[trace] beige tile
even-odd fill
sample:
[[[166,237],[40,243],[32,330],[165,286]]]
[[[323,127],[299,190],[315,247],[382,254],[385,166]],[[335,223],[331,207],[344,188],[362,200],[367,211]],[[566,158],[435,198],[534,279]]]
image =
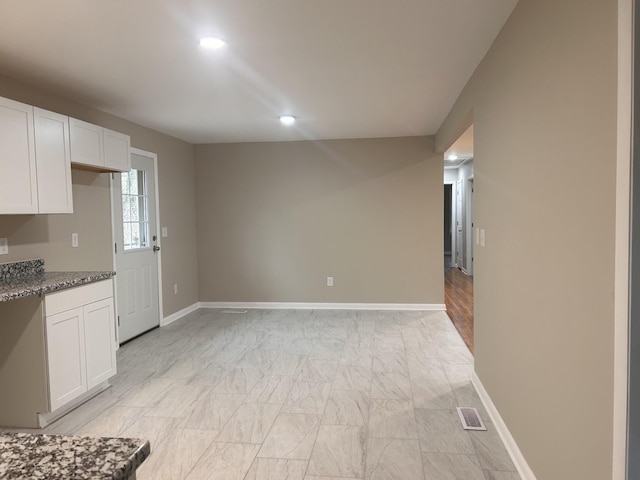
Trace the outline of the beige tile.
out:
[[[398,372],[408,374],[408,368],[406,354],[404,351],[384,352],[380,352],[373,355],[372,368],[372,372],[383,373],[387,373]]]
[[[367,424],[369,413],[369,396],[367,392],[357,391],[332,391],[329,396],[325,409],[322,424],[344,425],[363,426]]]
[[[477,454],[484,469],[492,471],[515,471],[515,467],[498,434],[493,423],[485,420],[487,431],[469,431],[470,435]]]
[[[281,413],[276,419],[270,431],[263,444],[258,456],[262,457],[309,460],[320,425],[320,415],[294,414]]]
[[[435,381],[419,377],[411,377],[411,388],[413,395],[413,399],[415,408],[430,409],[439,409],[450,410],[456,408],[456,398],[448,382],[443,382]]]
[[[359,480],[362,478],[360,477],[348,477],[350,478],[342,477],[332,477],[324,476],[306,475],[303,480]]]
[[[134,407],[123,407],[115,406],[109,408],[93,420],[75,432],[76,435],[98,437],[114,437],[121,436],[124,431],[144,414],[147,410],[146,408]]]
[[[214,478],[217,480],[243,480],[252,464],[255,457],[259,449],[259,445],[235,443],[219,443],[215,442],[210,445],[201,458],[185,478],[188,480],[204,480]]]
[[[416,423],[413,404],[411,400],[381,399],[371,399],[370,412],[368,425],[369,431],[368,436],[376,438],[389,438],[412,439],[418,439],[417,425]]]
[[[270,374],[263,377],[250,392],[247,398],[247,403],[275,403],[282,404],[286,399],[294,383],[295,377],[291,376],[273,375]]]
[[[256,369],[252,368],[239,368],[231,367],[223,377],[221,381],[215,386],[213,391],[216,393],[227,394],[241,394],[245,395],[249,393],[263,376],[263,373]]]
[[[338,368],[332,388],[334,390],[350,390],[369,391],[371,387],[371,382],[372,374],[371,369],[367,367],[349,366],[345,366],[343,365]]]
[[[141,407],[152,407],[158,404],[171,389],[182,381],[166,378],[154,378],[152,380],[129,390],[126,395],[117,402],[118,406]]]
[[[307,359],[308,355],[286,353],[282,351],[272,363],[270,369],[270,373],[276,375],[289,375],[291,376],[296,374]]]
[[[258,444],[263,442],[277,416],[280,409],[280,405],[274,404],[252,404],[242,404],[222,429],[220,433],[216,438],[216,442],[229,443],[247,443]]]
[[[436,453],[422,453],[425,478],[429,479],[448,480],[486,480],[477,456],[473,455],[450,454]]]
[[[432,410],[416,409],[415,411],[421,448],[423,452],[463,454],[471,455],[476,453],[470,437],[467,431],[463,430],[458,416],[455,411],[439,410]]]
[[[412,395],[410,380],[407,374],[399,373],[373,373],[371,387],[371,397],[374,398],[401,399],[410,399]]]
[[[331,388],[331,383],[312,383],[296,382],[293,386],[282,408],[282,412],[287,413],[323,414],[324,410]]]
[[[324,425],[320,428],[307,470],[308,475],[363,478],[364,473],[364,463],[365,459],[364,448],[364,432],[362,427]]]
[[[469,365],[473,365],[473,357],[466,346],[442,346],[438,345],[438,351],[439,357],[443,364]]]
[[[521,480],[520,475],[516,472],[494,471],[485,471],[486,480]]]
[[[266,458],[256,458],[251,467],[244,480],[303,480],[308,462],[305,460],[293,460]]]
[[[186,430],[180,429],[156,446],[152,445],[151,454],[149,458],[143,462],[136,472],[138,480],[180,480],[184,479],[208,447],[212,444],[217,432],[201,430]]]
[[[474,370],[474,365],[445,365],[444,369],[449,380],[449,382],[453,388],[470,384]]]
[[[145,417],[143,416],[123,431],[120,436],[131,438],[142,438],[148,440],[152,447],[156,445],[172,434],[176,429],[184,423],[183,419],[176,418],[156,417]]]
[[[183,384],[179,384],[164,395],[157,404],[146,412],[144,416],[159,417],[167,417],[182,418],[190,416],[195,408],[199,400],[208,393],[209,387],[192,386]]]
[[[339,365],[338,360],[331,360],[309,359],[301,365],[298,372],[297,382],[317,383],[332,383]]]
[[[340,362],[343,365],[352,366],[371,367],[372,363],[373,354],[371,348],[367,348],[351,347],[347,346],[344,350]]]
[[[221,430],[222,428],[248,397],[244,395],[217,394],[210,391],[200,398],[193,409],[185,424],[185,428],[190,429]]]
[[[422,461],[420,454],[420,448],[418,440],[402,439],[370,438],[367,444],[365,479],[370,480],[421,480],[424,478]]]

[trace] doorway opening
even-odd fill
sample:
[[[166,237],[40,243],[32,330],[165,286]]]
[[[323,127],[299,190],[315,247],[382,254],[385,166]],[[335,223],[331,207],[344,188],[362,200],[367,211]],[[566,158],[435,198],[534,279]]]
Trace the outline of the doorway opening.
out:
[[[473,286],[475,230],[473,216],[474,171],[473,166],[473,124],[456,141],[445,153],[444,178],[444,266],[445,302],[448,315],[471,352],[474,353],[473,332],[474,319],[473,310]]]

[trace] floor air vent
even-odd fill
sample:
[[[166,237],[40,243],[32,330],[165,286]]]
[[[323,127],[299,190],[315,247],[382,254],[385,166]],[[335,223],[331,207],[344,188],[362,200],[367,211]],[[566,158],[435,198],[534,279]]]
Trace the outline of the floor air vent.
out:
[[[487,430],[476,408],[468,407],[457,407],[457,411],[461,421],[464,430]]]
[[[243,314],[247,313],[247,310],[233,309],[226,309],[222,311],[222,313],[229,314]]]

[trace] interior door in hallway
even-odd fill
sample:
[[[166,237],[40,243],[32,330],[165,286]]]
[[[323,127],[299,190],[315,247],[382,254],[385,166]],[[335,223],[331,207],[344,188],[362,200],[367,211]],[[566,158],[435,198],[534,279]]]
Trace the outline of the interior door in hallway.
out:
[[[114,233],[117,292],[117,310],[119,329],[119,342],[122,343],[158,326],[160,322],[159,293],[159,242],[157,234],[155,155],[132,153],[132,168],[128,173],[114,174],[112,184],[112,208],[114,219]]]

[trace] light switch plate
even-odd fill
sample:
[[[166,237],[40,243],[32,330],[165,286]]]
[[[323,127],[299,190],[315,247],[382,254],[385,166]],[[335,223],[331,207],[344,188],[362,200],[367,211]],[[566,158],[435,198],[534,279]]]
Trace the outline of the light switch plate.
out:
[[[168,237],[168,231],[167,227],[162,227],[161,230],[161,236],[164,238]]]
[[[78,234],[76,233],[72,233],[72,247],[74,248],[78,247],[79,244],[78,239]]]
[[[481,247],[485,247],[485,229],[480,229],[480,245]]]
[[[8,239],[6,238],[0,238],[0,255],[6,255],[9,253],[8,248]]]

